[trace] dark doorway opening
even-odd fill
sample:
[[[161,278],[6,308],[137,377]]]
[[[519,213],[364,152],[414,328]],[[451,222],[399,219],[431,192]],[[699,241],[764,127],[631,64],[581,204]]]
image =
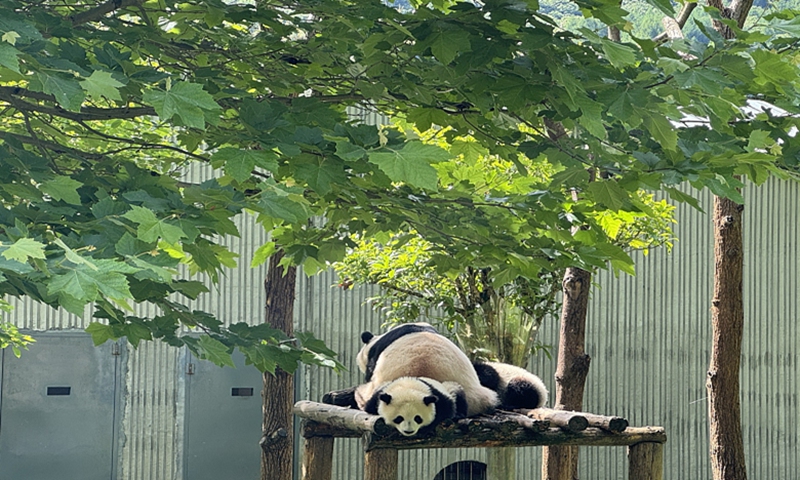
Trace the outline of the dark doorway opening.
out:
[[[487,480],[487,467],[485,463],[469,460],[471,461],[463,461],[455,462],[447,466],[436,475],[433,480]]]

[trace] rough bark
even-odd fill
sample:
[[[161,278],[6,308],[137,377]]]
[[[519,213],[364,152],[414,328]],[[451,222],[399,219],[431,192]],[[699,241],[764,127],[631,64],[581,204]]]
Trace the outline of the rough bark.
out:
[[[744,321],[743,294],[742,206],[728,199],[716,197],[714,203],[715,258],[714,287],[711,311],[712,331],[712,348],[707,380],[710,439],[710,451],[712,472],[714,480],[747,480],[746,471],[739,396],[740,388],[739,370]]]
[[[398,480],[398,450],[389,448],[387,449],[378,449],[365,452],[364,467],[364,480]]]
[[[629,467],[628,480],[663,480],[663,443],[643,442],[628,447]]]
[[[712,347],[706,385],[708,393],[710,459],[713,480],[747,480],[741,420],[740,395],[740,360],[744,326],[742,212],[744,207],[726,198],[714,197],[714,288],[711,311],[712,335]],[[708,4],[719,9],[723,17],[735,20],[739,28],[743,26],[753,4],[753,0],[735,0],[726,8],[720,0],[709,0]],[[735,34],[728,26],[715,20],[712,26],[726,38],[732,38]]]
[[[293,418],[294,388],[293,375],[277,368],[275,375],[264,373],[263,406],[263,428],[261,468],[261,480],[292,480],[293,460]],[[288,336],[293,336],[293,311],[295,295],[296,270],[293,266],[285,269],[279,264],[284,252],[280,251],[271,257],[265,284],[266,297],[265,308],[265,322],[272,327],[284,331]]]
[[[578,268],[568,268],[565,274],[563,285],[563,300],[556,373],[555,377],[556,381],[555,409],[564,410],[581,411],[586,377],[589,369],[590,358],[585,352],[585,334],[589,295],[591,284],[591,273]],[[547,480],[570,480],[577,479],[577,466],[578,452],[577,447],[569,446],[544,447],[542,470],[542,479]]]
[[[302,469],[302,480],[331,480],[332,476],[332,462],[334,442],[334,437],[319,436],[306,439],[304,443],[304,449]]]

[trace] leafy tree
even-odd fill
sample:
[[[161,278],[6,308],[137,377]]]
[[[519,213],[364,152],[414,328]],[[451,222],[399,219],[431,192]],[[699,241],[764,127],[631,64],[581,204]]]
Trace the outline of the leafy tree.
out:
[[[133,344],[156,337],[224,365],[233,346],[264,371],[293,370],[299,361],[336,366],[331,354],[309,335],[294,339],[268,326],[225,325],[206,312],[193,311],[181,303],[206,291],[202,281],[180,279],[180,268],[214,279],[237,260],[219,239],[238,233],[231,218],[252,211],[273,237],[250,262],[258,264],[280,249],[284,265],[298,265],[311,274],[342,258],[354,232],[367,237],[411,229],[442,250],[436,266],[441,274],[460,274],[464,265],[477,265],[491,272],[489,282],[536,277],[546,268],[631,268],[631,260],[599,224],[603,212],[647,212],[635,192],[663,188],[677,201],[694,201],[675,187],[685,181],[739,201],[737,173],[759,183],[771,174],[785,175],[797,166],[800,149],[788,130],[797,123],[798,83],[796,52],[800,23],[793,11],[766,15],[727,42],[711,29],[701,29],[712,42],[678,41],[662,44],[633,35],[624,43],[612,42],[587,29],[563,30],[532,1],[434,2],[403,12],[376,1],[257,2],[121,0],[92,4],[70,0],[0,0],[0,293],[27,297],[80,314],[89,307],[97,321],[89,329],[97,342],[124,336]],[[425,131],[432,125],[449,126],[441,135],[451,146],[470,136],[483,152],[515,166],[517,175],[528,177],[527,161],[547,162],[553,174],[549,182],[532,182],[530,191],[475,200],[472,180],[443,178],[436,166],[453,158],[454,153],[419,140],[407,130],[355,124],[347,114],[348,106],[386,113]],[[610,0],[586,2],[574,1],[585,15],[629,34],[626,11]],[[789,113],[781,117],[765,111],[745,121],[740,108],[755,94]],[[192,167],[216,168],[206,181],[191,184],[184,174]],[[151,319],[136,315],[133,304],[153,302],[162,312]],[[674,129],[688,114],[708,119],[712,129],[699,122]],[[651,0],[650,5],[671,16],[670,2]],[[205,332],[200,338],[179,334],[181,325]]]

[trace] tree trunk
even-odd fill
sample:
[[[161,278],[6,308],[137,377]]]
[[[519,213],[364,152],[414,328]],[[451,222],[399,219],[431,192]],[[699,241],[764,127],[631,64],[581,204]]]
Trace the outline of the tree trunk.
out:
[[[556,384],[555,409],[581,411],[585,382],[589,370],[590,358],[585,352],[585,334],[591,278],[590,272],[577,268],[568,268],[565,274],[563,285],[563,300],[556,374]],[[542,470],[542,479],[547,480],[572,480],[578,478],[577,473],[578,449],[572,446],[544,447]]]
[[[714,287],[711,311],[712,331],[712,348],[707,380],[711,466],[714,480],[747,480],[741,424],[739,372],[744,320],[743,295],[743,275],[742,206],[728,199],[715,197],[714,206],[715,256]]]
[[[293,462],[293,422],[294,384],[292,375],[278,368],[274,375],[264,372],[263,405],[263,436],[261,442],[262,451],[261,466],[261,480],[292,480]],[[293,311],[295,295],[296,267],[283,268],[279,264],[284,252],[279,251],[270,258],[267,276],[265,283],[266,298],[265,307],[265,322],[272,327],[284,331],[288,336],[293,336]]]
[[[714,252],[715,263],[714,278],[714,288],[711,311],[712,333],[712,345],[709,369],[707,374],[708,408],[710,439],[710,461],[714,480],[747,480],[741,423],[739,370],[744,321],[743,292],[743,267],[742,212],[744,207],[726,198],[715,197],[713,222],[715,239]],[[739,28],[743,27],[754,0],[735,0],[726,8],[720,0],[708,0],[709,5],[720,9],[723,17],[735,20]],[[714,20],[713,25],[725,38],[732,38],[735,33],[726,25]]]

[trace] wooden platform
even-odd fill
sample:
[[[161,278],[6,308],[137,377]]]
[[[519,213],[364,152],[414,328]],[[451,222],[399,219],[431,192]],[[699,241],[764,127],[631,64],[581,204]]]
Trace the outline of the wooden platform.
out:
[[[547,409],[521,410],[511,412],[499,411],[494,414],[472,417],[454,422],[446,422],[438,426],[434,435],[417,437],[403,437],[379,417],[357,410],[302,400],[295,404],[294,413],[304,419],[301,430],[304,439],[303,480],[332,480],[332,459],[334,438],[362,438],[365,454],[364,480],[397,480],[398,472],[397,464],[398,450],[427,448],[506,447],[557,445],[598,446],[626,446],[628,450],[630,480],[663,480],[663,444],[667,441],[663,427],[628,427],[628,422],[622,418]]]

